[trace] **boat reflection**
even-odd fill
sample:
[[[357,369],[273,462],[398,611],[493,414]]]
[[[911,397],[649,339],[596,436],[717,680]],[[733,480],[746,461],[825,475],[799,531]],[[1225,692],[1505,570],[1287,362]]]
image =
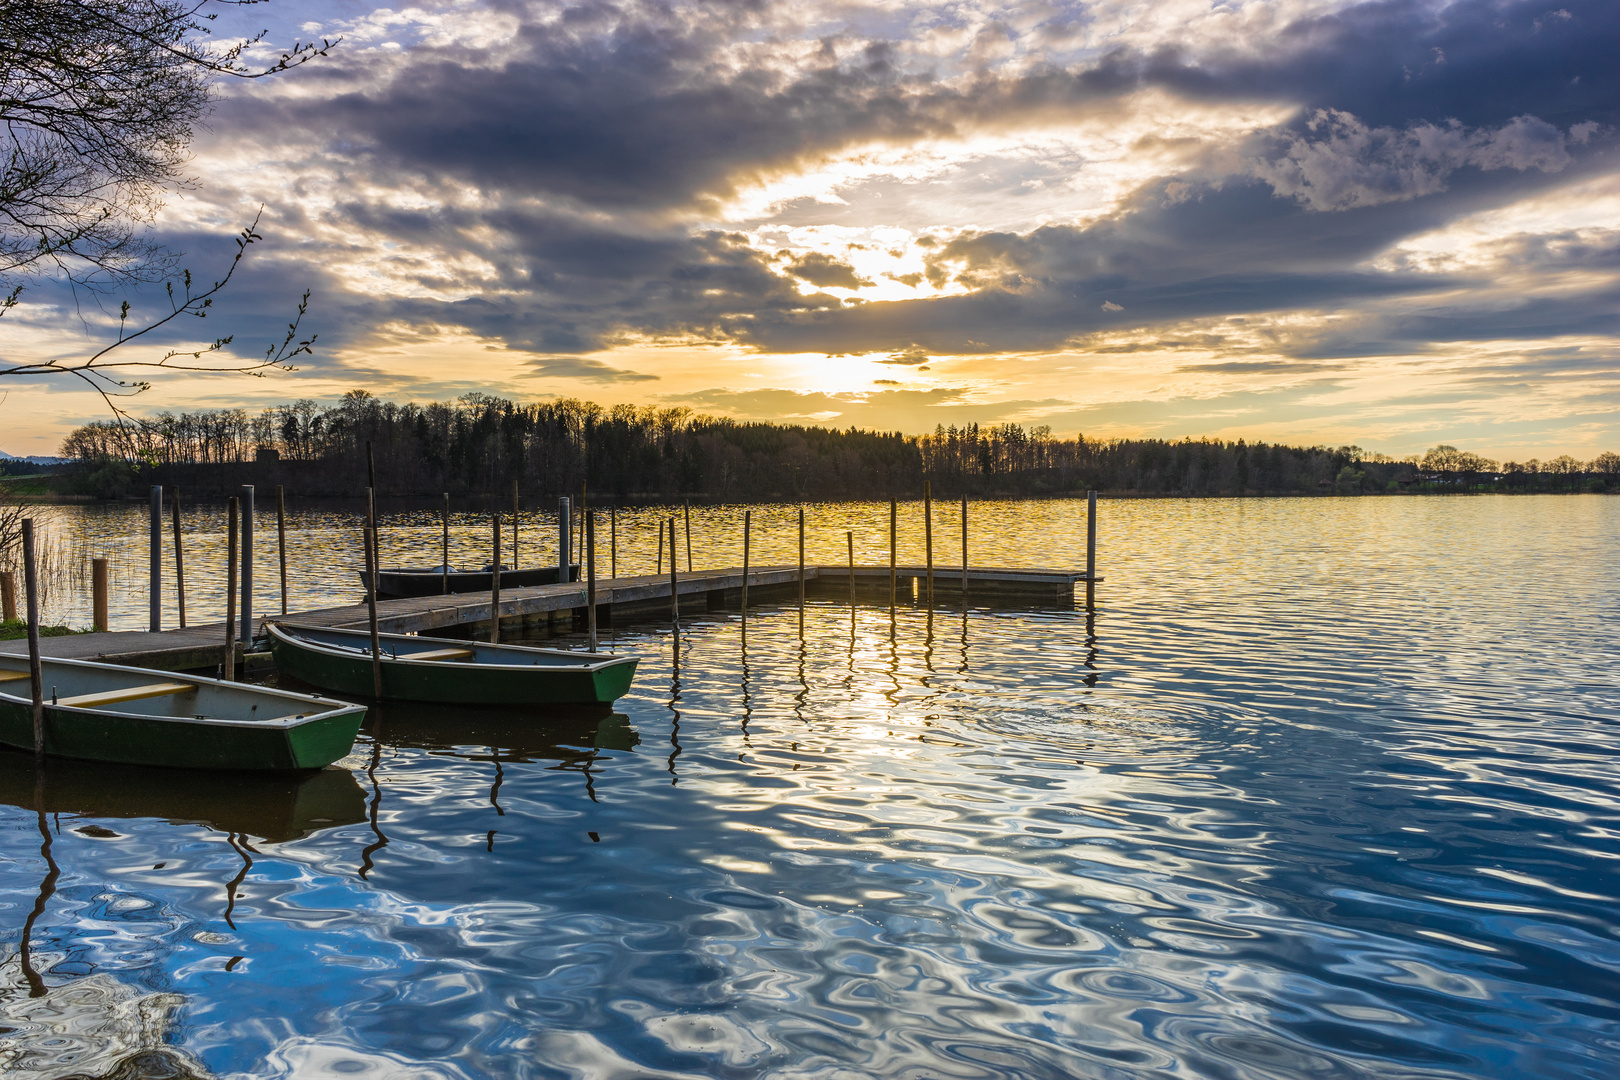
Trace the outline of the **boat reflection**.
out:
[[[639,744],[639,737],[626,716],[606,706],[553,706],[532,710],[438,705],[420,706],[402,702],[389,702],[377,707],[376,737],[384,746],[417,749],[471,760],[515,762],[540,761],[582,762],[602,750],[627,751]]]
[[[225,834],[244,834],[272,844],[295,840],[322,830],[365,820],[365,795],[350,771],[335,767],[303,774],[184,771],[71,760],[53,760],[46,766],[45,783],[36,789],[34,762],[30,753],[0,751],[0,802],[32,811],[95,818],[157,818],[172,822],[203,824]]]

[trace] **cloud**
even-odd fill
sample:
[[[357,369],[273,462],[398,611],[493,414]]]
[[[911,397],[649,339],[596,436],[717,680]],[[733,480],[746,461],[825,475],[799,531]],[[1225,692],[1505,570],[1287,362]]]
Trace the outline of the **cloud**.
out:
[[[872,281],[859,276],[852,267],[822,252],[809,252],[792,260],[788,265],[786,272],[818,287],[839,287],[853,289],[874,285]]]

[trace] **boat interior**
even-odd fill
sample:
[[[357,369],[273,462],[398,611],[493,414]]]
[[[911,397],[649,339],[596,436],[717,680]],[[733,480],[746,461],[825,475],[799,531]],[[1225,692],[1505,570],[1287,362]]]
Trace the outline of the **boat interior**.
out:
[[[236,721],[299,720],[352,706],[318,696],[204,679],[195,680],[167,673],[81,661],[42,659],[44,698],[50,705],[107,710],[123,714],[179,718]],[[25,702],[32,698],[26,657],[4,656],[0,658],[0,695]]]
[[[535,666],[580,669],[622,662],[628,658],[613,654],[584,652],[511,645],[492,645],[485,643],[392,634],[379,635],[382,654],[387,659],[456,662],[511,666]],[[321,647],[370,658],[369,633],[365,631],[282,625],[278,628],[286,635]]]

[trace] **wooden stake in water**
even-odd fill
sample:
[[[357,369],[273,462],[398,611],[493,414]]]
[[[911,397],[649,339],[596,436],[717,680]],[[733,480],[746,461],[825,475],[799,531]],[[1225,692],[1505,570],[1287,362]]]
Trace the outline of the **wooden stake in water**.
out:
[[[512,541],[513,569],[516,570],[519,566],[519,516],[520,512],[519,485],[518,481],[514,479],[512,487],[513,522]]]
[[[372,663],[373,699],[382,698],[383,673],[377,610],[377,600],[380,571],[380,559],[374,488],[367,488],[367,533],[370,589],[368,593],[368,620]]]
[[[1087,552],[1087,605],[1088,611],[1095,608],[1096,533],[1097,527],[1097,492],[1091,489],[1087,494],[1088,499]]]
[[[672,627],[678,631],[679,625],[678,582],[675,553],[676,549],[676,527],[675,518],[671,517],[668,522],[669,545],[671,554],[670,563],[670,578],[671,594],[670,603]]]
[[[853,615],[856,605],[855,582],[855,563],[852,531],[846,531],[846,539],[848,551],[848,579],[850,604]]]
[[[501,534],[498,509],[492,515],[492,543],[493,551],[491,577],[491,643],[496,645],[500,643],[499,613],[501,569]]]
[[[688,503],[683,502],[687,563],[688,573],[693,570],[692,554],[690,508]]]
[[[926,568],[926,589],[928,606],[932,609],[934,598],[934,570],[932,528],[931,493],[931,482],[925,479],[924,490]]]
[[[962,566],[961,587],[965,606],[968,588],[968,499],[964,496],[961,501],[961,552]]]
[[[97,632],[106,632],[108,628],[108,559],[95,557],[92,561],[92,629]]]
[[[286,528],[285,497],[283,485],[276,485],[276,492],[278,545],[278,556],[281,600],[280,607],[282,616],[288,615],[287,557],[286,550]]]
[[[149,631],[158,633],[161,629],[161,595],[162,487],[154,484],[150,489],[149,552]]]
[[[655,575],[661,575],[663,568],[664,530],[663,522],[659,522],[657,559],[655,565]]]
[[[585,517],[586,592],[588,651],[594,653],[598,651],[597,596],[594,539],[594,512],[586,508]]]
[[[805,511],[801,504],[798,513],[798,581],[799,625],[801,637],[803,636],[805,603]]]
[[[893,631],[897,601],[897,577],[896,572],[897,550],[897,505],[895,499],[890,500],[890,534],[889,571],[890,597],[891,632]]]
[[[0,619],[9,622],[17,621],[16,590],[15,577],[13,571],[0,571]]]
[[[171,515],[175,557],[178,616],[178,626],[183,629],[187,627],[181,519],[178,490],[171,493]]]
[[[236,593],[238,570],[238,526],[239,500],[232,496],[227,503],[227,577],[225,631],[225,654],[221,666],[222,678],[229,682],[235,680]]]
[[[443,502],[441,552],[441,595],[449,595],[448,585],[449,565],[448,561],[450,545],[450,496],[447,491],[443,496]]]
[[[743,552],[741,598],[742,621],[743,629],[745,634],[747,621],[751,532],[751,510],[745,510],[743,534]]]
[[[616,517],[616,505],[610,508],[610,578],[617,579],[617,540]]]
[[[254,536],[255,508],[254,485],[243,485],[241,489],[242,530],[241,535],[241,626],[240,637],[245,648],[250,645],[253,639]]]
[[[558,551],[558,583],[565,583],[573,580],[571,572],[572,556],[571,549],[572,531],[571,508],[570,499],[566,496],[559,498],[558,523],[558,534],[559,538]]]
[[[34,524],[32,517],[21,520],[21,531],[25,594],[27,614],[27,637],[31,691],[33,740],[37,766],[44,758],[44,723],[43,684],[39,629],[39,596],[36,566]]]

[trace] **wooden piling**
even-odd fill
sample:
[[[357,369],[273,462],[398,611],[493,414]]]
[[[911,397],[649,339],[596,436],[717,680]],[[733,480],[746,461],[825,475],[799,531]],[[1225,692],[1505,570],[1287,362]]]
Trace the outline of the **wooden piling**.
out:
[[[805,559],[805,512],[802,504],[798,511],[798,587],[799,625],[801,636],[803,636],[806,588]]]
[[[519,566],[519,521],[520,507],[519,482],[514,480],[512,486],[513,524],[512,535],[512,547],[513,567],[515,571]]]
[[[748,605],[751,528],[751,510],[745,510],[743,534],[743,550],[741,604],[743,629],[746,633]]]
[[[569,497],[563,496],[559,498],[558,523],[558,551],[559,583],[565,583],[572,580],[570,571],[572,560],[571,553],[572,531],[571,506]]]
[[[103,557],[92,559],[92,629],[97,632],[107,632],[109,618],[108,577],[108,560]]]
[[[690,508],[688,503],[683,502],[687,565],[688,573],[693,571],[691,533]]]
[[[178,611],[178,626],[183,629],[187,626],[181,519],[178,488],[172,492],[170,501],[176,572],[177,605]]]
[[[162,502],[163,490],[160,485],[152,485],[150,489],[149,538],[149,632],[161,632],[161,582]]]
[[[221,677],[227,681],[235,681],[236,599],[237,576],[239,500],[232,496],[227,502],[227,567],[225,633],[225,650],[221,668]]]
[[[493,551],[491,577],[491,643],[497,646],[500,642],[499,609],[500,597],[501,545],[501,534],[498,509],[492,513],[492,539]]]
[[[245,648],[250,646],[253,639],[254,538],[255,506],[254,485],[243,485],[241,489],[241,553],[240,562],[241,584],[241,626],[240,637]]]
[[[375,488],[367,487],[367,534],[370,588],[368,592],[368,623],[372,661],[373,689],[373,699],[382,699],[382,662],[377,610],[377,601],[380,572],[380,547],[375,502]]]
[[[611,506],[610,511],[610,578],[617,579],[617,540],[616,517],[616,506]]]
[[[968,499],[964,496],[961,501],[961,552],[962,572],[961,583],[962,593],[965,605],[968,587]]]
[[[655,566],[655,575],[661,575],[663,571],[664,527],[663,522],[659,522],[658,527],[659,530],[657,556]]]
[[[896,573],[897,551],[897,505],[896,500],[890,499],[890,524],[889,535],[890,541],[889,564],[890,602],[891,628],[892,632],[897,603],[897,580]]]
[[[594,539],[594,511],[584,508],[586,537],[585,541],[587,621],[588,651],[594,653],[598,651],[597,596]]]
[[[32,707],[33,743],[37,768],[42,764],[45,746],[44,731],[43,683],[39,629],[40,611],[36,563],[34,525],[32,517],[21,520],[21,532],[27,623],[27,636]]]
[[[0,618],[8,622],[17,621],[16,589],[15,576],[12,571],[0,571]]]
[[[279,577],[280,577],[281,615],[286,616],[288,612],[288,597],[287,574],[285,496],[283,485],[276,485],[278,549]]]
[[[678,580],[675,554],[676,548],[676,531],[675,518],[671,516],[668,520],[669,544],[671,556],[670,561],[670,575],[671,595],[670,600],[672,628],[678,632],[679,625]]]
[[[443,496],[441,551],[441,595],[449,595],[448,587],[450,536],[450,494],[446,491]]]
[[[853,532],[846,529],[846,539],[848,551],[848,561],[849,571],[848,578],[850,605],[853,614],[856,605],[855,582],[855,565],[853,541]]]
[[[926,586],[927,602],[931,610],[934,602],[934,566],[932,533],[931,482],[925,479],[924,488],[926,574]]]
[[[1097,493],[1094,489],[1087,492],[1088,503],[1086,584],[1087,610],[1093,610],[1095,606],[1096,537],[1097,533]]]

